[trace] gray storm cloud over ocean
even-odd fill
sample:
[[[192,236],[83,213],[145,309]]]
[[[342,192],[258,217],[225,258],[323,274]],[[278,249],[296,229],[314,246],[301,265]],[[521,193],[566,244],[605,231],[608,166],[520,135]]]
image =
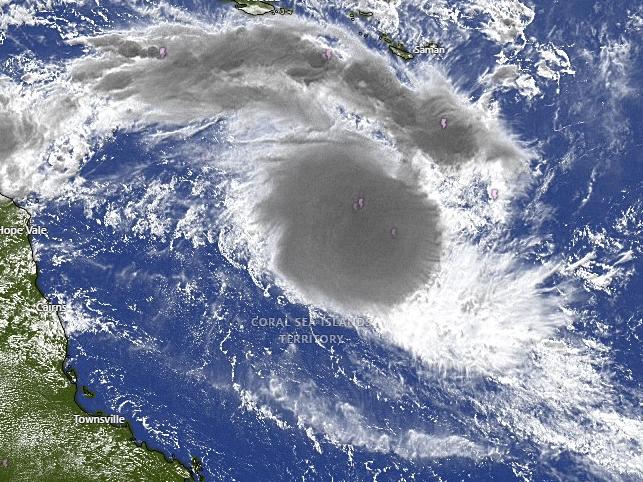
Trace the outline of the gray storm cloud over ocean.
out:
[[[509,64],[478,80],[480,96],[468,99],[442,70],[420,56],[406,64],[383,47],[380,52],[342,26],[307,21],[303,15],[250,17],[231,9],[212,26],[184,16],[191,24],[163,23],[70,40],[83,55],[68,61],[19,58],[14,78],[0,76],[0,192],[19,199],[35,215],[51,202],[62,227],[67,206],[82,208],[78,215],[88,229],[74,233],[81,249],[56,239],[34,240],[34,256],[53,254],[51,276],[80,273],[85,262],[98,263],[97,251],[130,257],[130,248],[151,253],[131,262],[139,266],[165,248],[176,266],[149,267],[155,276],[171,271],[172,299],[159,299],[171,317],[195,297],[208,305],[201,316],[188,307],[180,320],[191,340],[203,340],[203,365],[172,357],[170,363],[190,376],[217,374],[211,389],[237,392],[241,410],[256,411],[257,419],[291,433],[290,419],[315,445],[332,444],[416,460],[435,457],[512,460],[508,447],[533,447],[541,453],[579,457],[596,468],[599,479],[641,477],[640,434],[643,428],[636,409],[624,406],[621,388],[610,372],[612,347],[605,345],[603,322],[581,306],[585,296],[577,281],[593,274],[590,263],[603,266],[599,252],[569,249],[547,230],[554,210],[543,195],[572,161],[529,152],[497,118],[505,97],[496,96],[497,87],[512,70]],[[270,315],[256,295],[269,297],[286,317],[295,302],[307,305],[308,320],[358,320],[350,343],[304,345],[290,340],[277,350],[276,331],[257,331],[246,314]],[[85,285],[64,281],[75,301],[65,315],[66,327],[82,348],[102,336],[104,323],[93,307],[107,302],[126,310],[125,301],[86,295]],[[202,249],[229,261],[213,267],[185,257]],[[613,273],[633,254],[627,251],[613,267],[592,279],[611,290]],[[127,343],[149,343],[141,334],[131,341],[128,323],[117,322],[113,332]],[[174,326],[163,322],[148,346],[164,346]],[[358,390],[368,391],[388,408],[371,411]],[[93,222],[103,227],[110,237],[92,236]],[[434,64],[448,65],[460,50],[456,43],[445,60]],[[539,466],[519,463],[521,474],[536,473]],[[198,281],[213,276],[221,291],[206,292],[213,284]],[[122,371],[106,370],[117,389]],[[344,377],[350,391],[336,390],[337,376]],[[580,326],[601,327],[587,340]],[[189,183],[170,176],[190,170]],[[549,92],[532,105],[550,105]],[[535,71],[542,61],[534,49],[532,63]],[[403,375],[402,364],[414,370],[412,379]],[[124,243],[122,252],[110,245],[115,239]],[[153,315],[141,327],[157,325]],[[129,141],[138,143],[129,159]],[[137,283],[157,283],[147,275]],[[122,272],[130,287],[130,269]]]
[[[378,311],[402,302],[431,279],[438,268],[444,243],[439,206],[421,187],[416,170],[429,163],[449,170],[466,163],[500,162],[516,168],[524,158],[524,153],[497,124],[492,125],[455,93],[444,76],[430,71],[425,79],[401,83],[385,57],[372,52],[337,28],[280,19],[271,23],[251,23],[210,32],[196,27],[168,24],[144,30],[113,33],[74,40],[91,48],[88,55],[70,64],[70,80],[111,104],[118,113],[118,121],[137,127],[149,125],[179,126],[207,119],[226,119],[243,155],[227,166],[247,180],[241,197],[250,205],[248,222],[265,235],[271,247],[269,268],[311,303],[351,312]],[[8,115],[0,123],[18,145],[25,126],[8,125]],[[166,48],[167,56],[157,55],[161,46]]]

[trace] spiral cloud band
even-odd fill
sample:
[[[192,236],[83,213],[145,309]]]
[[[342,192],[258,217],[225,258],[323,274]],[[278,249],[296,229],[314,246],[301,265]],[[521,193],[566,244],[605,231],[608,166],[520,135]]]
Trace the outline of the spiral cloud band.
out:
[[[251,206],[249,220],[270,241],[271,270],[288,282],[307,302],[351,312],[378,311],[403,301],[431,278],[439,263],[442,240],[438,204],[423,191],[417,180],[417,169],[429,163],[448,167],[469,162],[501,161],[516,167],[524,154],[499,128],[484,121],[480,114],[462,100],[438,72],[431,72],[428,80],[401,82],[385,58],[370,52],[336,27],[281,20],[270,25],[256,23],[212,32],[193,27],[166,25],[140,32],[116,33],[78,40],[96,49],[96,55],[80,59],[71,67],[72,80],[107,98],[120,112],[120,119],[135,125],[178,125],[208,119],[225,118],[237,143],[248,146],[246,159],[230,166],[247,180],[244,201]],[[162,45],[167,56],[156,55]]]

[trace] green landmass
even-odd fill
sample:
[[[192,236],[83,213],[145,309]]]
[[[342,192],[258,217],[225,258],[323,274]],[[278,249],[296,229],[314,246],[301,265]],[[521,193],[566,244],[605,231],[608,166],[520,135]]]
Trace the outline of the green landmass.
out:
[[[87,386],[83,385],[82,387],[83,395],[88,398],[93,398],[95,397],[95,393],[92,392]]]
[[[275,6],[269,3],[257,0],[234,0],[237,9],[251,15],[261,15],[275,11]]]
[[[199,457],[193,456],[192,459],[192,469],[193,473],[197,476],[199,482],[203,482],[205,481],[205,477],[202,473],[203,467],[202,461]]]
[[[404,60],[408,61],[414,58],[414,54],[409,51],[403,43],[394,41],[389,35],[383,32],[380,32],[379,39],[386,43],[390,52]],[[372,17],[374,12],[358,10],[356,11],[350,11],[348,15],[353,22],[356,16],[367,17]]]
[[[247,14],[255,16],[259,15],[263,15],[268,13],[284,15],[293,15],[293,9],[283,8],[284,7],[277,8],[271,1],[251,0],[231,0],[237,10],[241,11]]]
[[[391,52],[405,60],[410,60],[414,58],[414,55],[405,49],[405,47],[401,44],[400,44],[396,46],[394,45],[389,45],[389,49]]]
[[[410,52],[407,49],[401,42],[395,42],[388,34],[384,33],[380,33],[379,38],[383,41],[388,44],[388,47],[391,52],[401,58],[408,61],[414,58],[414,55]]]
[[[103,424],[80,424],[75,422],[74,415],[87,416],[74,401],[77,390],[74,374],[66,376],[62,369],[66,348],[66,340],[57,314],[39,312],[37,305],[46,302],[35,285],[36,269],[27,235],[0,235],[0,394],[0,482],[85,482],[90,481],[149,482],[182,481],[190,476],[189,471],[176,461],[168,461],[161,453],[136,445],[129,428]],[[0,197],[0,226],[26,228],[29,215],[4,198]],[[95,395],[86,386],[78,393],[90,397]]]
[[[373,12],[367,11],[357,10],[356,12],[350,11],[349,14],[348,14],[352,22],[353,21],[355,20],[355,16],[367,17],[371,17],[373,16]]]

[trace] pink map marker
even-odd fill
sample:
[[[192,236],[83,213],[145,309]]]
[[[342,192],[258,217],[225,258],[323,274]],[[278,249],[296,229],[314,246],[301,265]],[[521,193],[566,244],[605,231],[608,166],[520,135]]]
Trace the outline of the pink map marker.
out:
[[[448,121],[447,118],[441,118],[440,123],[442,129],[446,129],[448,125]]]
[[[490,197],[494,200],[496,200],[498,198],[499,194],[499,192],[497,188],[492,188],[490,191]]]
[[[166,47],[160,47],[159,52],[159,58],[162,59],[166,57],[167,55],[167,51]]]
[[[357,200],[353,202],[353,209],[356,210],[360,210],[364,208],[365,206],[365,201],[363,195],[360,194],[357,199]]]

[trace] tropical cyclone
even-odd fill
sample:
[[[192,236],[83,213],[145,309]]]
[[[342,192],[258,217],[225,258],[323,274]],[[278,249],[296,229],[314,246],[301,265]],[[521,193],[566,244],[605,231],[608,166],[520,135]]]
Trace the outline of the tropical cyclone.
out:
[[[524,155],[498,125],[483,119],[483,115],[458,96],[446,78],[434,71],[425,79],[402,84],[384,56],[372,52],[337,27],[316,25],[305,20],[281,20],[271,23],[250,23],[241,27],[228,25],[215,32],[191,26],[168,24],[138,31],[120,32],[74,40],[94,48],[96,52],[69,64],[70,81],[108,104],[119,124],[138,129],[152,124],[168,128],[215,119],[225,119],[235,150],[221,166],[241,180],[242,188],[236,190],[237,200],[246,206],[237,221],[258,231],[265,241],[267,268],[306,302],[347,312],[377,312],[402,302],[430,279],[438,267],[443,243],[438,205],[419,185],[417,171],[428,163],[450,169],[465,163],[500,161],[516,167]],[[153,55],[160,45],[168,55]],[[448,130],[440,123],[448,117]]]
[[[280,160],[268,173],[272,187],[258,207],[257,220],[267,231],[276,233],[274,264],[276,270],[298,286],[308,299],[317,304],[331,304],[350,311],[383,307],[400,302],[426,282],[435,270],[440,254],[440,235],[437,205],[418,189],[389,175],[358,145],[326,145],[301,148],[294,158]],[[302,157],[308,162],[299,162]]]

